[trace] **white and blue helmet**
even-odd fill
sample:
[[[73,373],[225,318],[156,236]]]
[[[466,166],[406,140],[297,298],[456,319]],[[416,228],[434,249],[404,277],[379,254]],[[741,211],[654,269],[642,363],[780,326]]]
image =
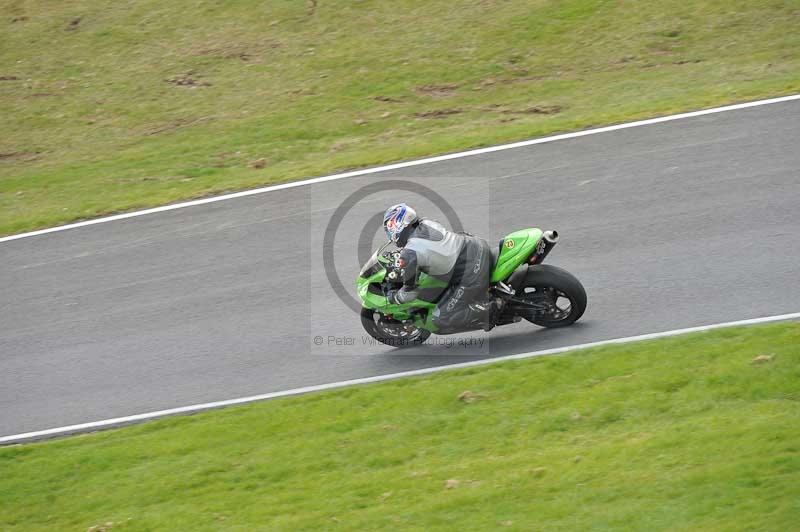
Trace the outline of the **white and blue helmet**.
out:
[[[409,226],[418,221],[418,216],[415,210],[404,203],[391,206],[386,212],[383,224],[385,231],[389,240],[396,244],[400,239],[402,232]]]

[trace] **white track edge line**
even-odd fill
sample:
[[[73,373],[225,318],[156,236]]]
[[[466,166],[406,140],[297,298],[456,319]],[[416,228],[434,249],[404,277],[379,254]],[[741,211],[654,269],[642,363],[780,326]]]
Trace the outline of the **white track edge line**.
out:
[[[0,437],[0,445],[20,443],[25,441],[114,427],[173,415],[197,413],[218,408],[316,392],[385,381],[446,371],[493,364],[505,361],[516,360],[563,353],[608,345],[622,344],[662,338],[729,327],[751,325],[773,322],[800,319],[800,312],[700,326],[614,339],[486,359],[395,373],[311,386],[234,399],[187,406],[152,412],[30,432]]]
[[[0,237],[0,243],[103,223],[210,203],[303,186],[346,178],[433,163],[482,154],[568,139],[688,118],[796,100],[800,99],[800,93],[781,97],[742,103],[625,123],[505,144],[381,166],[304,180],[296,181],[217,196],[172,204],[69,224],[4,237]]]

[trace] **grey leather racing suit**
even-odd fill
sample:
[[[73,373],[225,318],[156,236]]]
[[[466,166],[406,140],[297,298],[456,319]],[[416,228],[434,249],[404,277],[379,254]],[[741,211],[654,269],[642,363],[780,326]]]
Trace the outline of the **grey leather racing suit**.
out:
[[[449,231],[441,224],[432,220],[423,219],[409,228],[398,243],[403,247],[400,256],[403,286],[400,290],[390,295],[396,303],[404,303],[418,298],[438,303],[431,318],[439,334],[450,334],[482,328],[489,318],[488,291],[495,259],[486,241],[468,234]],[[420,271],[448,284],[443,288],[421,288],[416,284]]]

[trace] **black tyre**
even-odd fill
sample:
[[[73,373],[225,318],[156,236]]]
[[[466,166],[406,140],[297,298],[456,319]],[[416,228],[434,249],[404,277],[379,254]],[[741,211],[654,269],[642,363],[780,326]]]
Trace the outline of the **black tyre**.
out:
[[[578,279],[566,270],[550,265],[538,265],[530,267],[525,280],[524,294],[517,294],[521,297],[529,297],[538,301],[545,300],[550,307],[549,311],[543,314],[539,313],[533,318],[525,318],[531,322],[542,327],[555,328],[569,326],[578,320],[585,312],[587,301],[585,289]]]
[[[400,322],[387,317],[380,313],[372,309],[362,308],[361,315],[362,324],[367,333],[379,342],[383,344],[398,348],[405,347],[417,346],[425,342],[432,333],[426,330],[407,326]]]

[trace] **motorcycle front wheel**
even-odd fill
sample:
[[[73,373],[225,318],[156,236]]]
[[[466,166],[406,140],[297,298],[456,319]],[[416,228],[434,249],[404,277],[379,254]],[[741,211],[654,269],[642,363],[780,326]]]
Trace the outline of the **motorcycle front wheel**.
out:
[[[390,318],[372,309],[362,308],[361,315],[362,324],[366,332],[373,338],[382,344],[394,347],[406,347],[417,346],[425,342],[432,332],[412,326],[405,325],[401,322]]]

